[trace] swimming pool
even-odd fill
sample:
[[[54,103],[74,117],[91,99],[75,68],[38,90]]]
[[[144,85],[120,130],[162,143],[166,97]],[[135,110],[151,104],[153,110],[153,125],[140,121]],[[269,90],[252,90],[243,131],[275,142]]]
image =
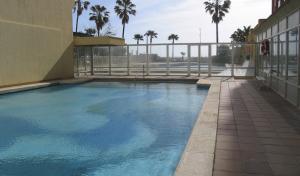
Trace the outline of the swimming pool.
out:
[[[95,176],[172,176],[187,142],[197,116],[207,95],[208,90],[204,88],[199,89],[195,84],[157,83],[133,83],[92,82],[78,85],[62,85],[0,96],[0,175],[11,176]]]

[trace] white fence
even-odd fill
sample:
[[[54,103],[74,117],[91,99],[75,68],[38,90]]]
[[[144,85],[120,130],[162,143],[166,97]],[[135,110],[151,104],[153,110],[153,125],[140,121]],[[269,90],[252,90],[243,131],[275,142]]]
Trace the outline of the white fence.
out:
[[[104,76],[105,75],[110,75],[147,76],[184,76],[238,76],[242,77],[255,76],[255,60],[259,53],[258,46],[257,44],[244,44],[222,43],[217,44],[213,43],[179,43],[174,45],[170,44],[134,45],[116,46],[77,46],[75,49],[75,76],[92,75]]]

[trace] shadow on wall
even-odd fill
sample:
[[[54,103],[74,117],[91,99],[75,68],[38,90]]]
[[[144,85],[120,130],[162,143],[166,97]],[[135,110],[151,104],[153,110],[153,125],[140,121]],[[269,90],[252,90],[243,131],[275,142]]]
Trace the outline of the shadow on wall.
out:
[[[73,48],[74,48],[73,41],[65,50],[64,52],[59,59],[54,65],[51,69],[46,75],[43,79],[43,81],[47,81],[51,80],[62,79],[74,78],[74,64],[73,53],[74,55]]]

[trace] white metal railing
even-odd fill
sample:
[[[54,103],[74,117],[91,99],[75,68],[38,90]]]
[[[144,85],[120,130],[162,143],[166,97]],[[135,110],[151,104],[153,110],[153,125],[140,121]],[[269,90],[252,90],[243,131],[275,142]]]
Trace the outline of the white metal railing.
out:
[[[259,53],[258,45],[255,43],[218,43],[177,43],[173,45],[171,44],[162,43],[149,45],[144,44],[138,45],[112,46],[79,46],[75,47],[75,75],[79,77],[85,75],[97,75],[101,76],[108,75],[152,76],[170,76],[174,75],[187,76],[240,76],[242,77],[255,76],[255,60]]]

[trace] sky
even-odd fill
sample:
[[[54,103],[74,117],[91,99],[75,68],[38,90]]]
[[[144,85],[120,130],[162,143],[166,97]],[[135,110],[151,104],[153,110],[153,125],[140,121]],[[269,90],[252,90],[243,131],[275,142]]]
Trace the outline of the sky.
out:
[[[200,42],[200,28],[201,30],[201,42],[215,42],[216,40],[215,24],[211,23],[211,16],[205,12],[205,6],[202,4],[207,0],[131,0],[136,6],[137,13],[136,16],[130,16],[129,24],[126,25],[125,38],[128,44],[137,43],[133,39],[133,34],[143,34],[149,30],[155,30],[158,34],[158,38],[154,39],[153,43],[168,43],[168,36],[173,33],[178,35],[180,39],[176,42],[185,43],[195,43]],[[271,13],[271,0],[231,0],[232,2],[231,9],[219,26],[219,34],[220,42],[230,42],[230,35],[238,28],[251,25],[254,28],[260,18],[267,18]],[[110,11],[110,23],[112,30],[118,38],[122,36],[122,28],[121,21],[114,12],[115,0],[90,0],[92,5],[98,4],[103,5]],[[85,11],[79,20],[79,31],[84,31],[85,28],[91,27],[95,28],[95,23],[89,20],[89,11]],[[75,32],[75,27],[76,13],[73,13],[73,29]]]

